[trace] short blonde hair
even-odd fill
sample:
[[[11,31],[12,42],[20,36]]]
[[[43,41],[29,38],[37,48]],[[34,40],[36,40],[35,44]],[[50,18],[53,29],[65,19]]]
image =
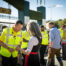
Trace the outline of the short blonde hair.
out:
[[[42,37],[40,29],[38,24],[34,22],[30,22],[27,26],[28,30],[30,31],[32,35],[34,35],[38,37]],[[35,34],[32,34],[33,33]]]

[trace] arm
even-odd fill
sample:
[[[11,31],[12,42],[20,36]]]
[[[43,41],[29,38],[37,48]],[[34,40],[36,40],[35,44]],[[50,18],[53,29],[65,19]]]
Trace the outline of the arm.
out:
[[[22,43],[22,40],[19,45],[16,47],[16,51],[20,51]]]
[[[50,31],[49,35],[50,39],[49,37],[50,41],[49,46],[50,48],[53,43],[54,37],[54,36],[52,31]]]
[[[34,37],[30,38],[30,39],[28,43],[28,46],[26,50],[21,49],[23,50],[21,50],[23,54],[28,55],[29,55],[33,48],[33,46],[37,45],[38,43],[38,39]]]
[[[0,40],[0,46],[2,46],[7,49],[12,53],[14,50],[13,49],[8,47],[3,41],[5,40],[5,28],[1,35]]]
[[[5,44],[3,44],[5,43],[0,40],[0,45],[7,49],[12,53],[14,50],[15,49],[10,48]]]
[[[0,40],[0,45],[7,49],[9,49],[9,47],[5,44],[3,44],[5,43]]]
[[[25,42],[27,42],[29,41],[23,38],[24,43]]]
[[[31,53],[28,51],[24,51],[26,50],[21,49],[21,53],[26,54],[24,55],[29,55]]]
[[[32,45],[33,41],[32,39],[31,39],[28,44],[28,46],[26,50],[22,49],[21,48],[21,53],[26,54],[24,55],[29,55],[33,47],[33,43]]]
[[[51,40],[50,42],[51,46],[53,43]]]

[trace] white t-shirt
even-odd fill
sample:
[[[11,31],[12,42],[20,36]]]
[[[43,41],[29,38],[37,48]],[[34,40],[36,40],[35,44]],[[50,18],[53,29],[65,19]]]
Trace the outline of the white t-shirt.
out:
[[[31,52],[33,48],[33,46],[39,45],[38,44],[39,42],[37,38],[38,37],[32,36],[29,41],[28,44],[28,46],[26,50],[25,51]]]

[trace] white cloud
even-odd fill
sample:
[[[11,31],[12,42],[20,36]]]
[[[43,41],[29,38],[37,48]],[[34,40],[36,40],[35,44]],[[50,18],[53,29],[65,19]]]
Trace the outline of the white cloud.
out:
[[[61,4],[57,4],[56,7],[63,7],[63,5]]]

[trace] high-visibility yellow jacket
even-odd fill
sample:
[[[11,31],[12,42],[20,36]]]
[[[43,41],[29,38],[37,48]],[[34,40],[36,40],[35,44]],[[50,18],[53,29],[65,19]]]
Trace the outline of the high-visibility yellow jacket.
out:
[[[18,45],[19,45],[22,38],[22,31],[16,32],[18,33],[14,32],[13,28],[5,28],[7,29],[3,29],[5,30],[3,31],[1,36],[0,39],[2,41],[9,47],[14,49],[15,51],[11,53],[10,54],[9,50],[1,46],[1,55],[7,57],[11,57],[12,54],[13,57],[17,57],[18,55],[18,51],[15,50]]]
[[[30,37],[30,34],[25,30],[26,31],[22,31],[22,40],[23,38],[29,41]],[[27,48],[28,44],[28,42],[24,42],[23,40],[21,47],[22,48]]]
[[[61,28],[59,29],[61,38],[63,37],[63,30]]]
[[[63,35],[62,39],[65,39],[66,41],[66,30],[63,30]]]
[[[41,30],[42,36],[42,45],[48,45],[48,34],[46,30],[42,31]]]

